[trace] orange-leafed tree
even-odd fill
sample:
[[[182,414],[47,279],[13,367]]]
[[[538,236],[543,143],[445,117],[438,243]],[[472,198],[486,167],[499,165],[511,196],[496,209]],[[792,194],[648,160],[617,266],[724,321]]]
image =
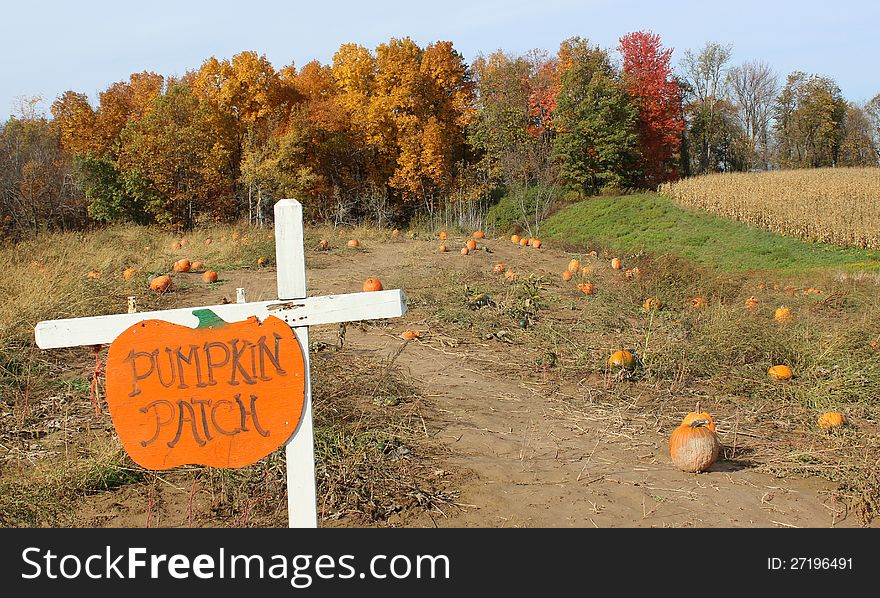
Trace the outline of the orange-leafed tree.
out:
[[[58,133],[62,150],[69,155],[84,154],[99,151],[102,145],[96,134],[96,113],[90,104],[86,95],[72,91],[66,91],[55,100],[50,109],[53,118],[52,122]]]

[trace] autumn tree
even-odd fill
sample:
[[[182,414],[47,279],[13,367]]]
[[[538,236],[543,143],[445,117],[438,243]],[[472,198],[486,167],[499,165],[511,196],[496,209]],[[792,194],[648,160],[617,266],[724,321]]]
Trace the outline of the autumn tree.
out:
[[[626,34],[619,41],[618,49],[623,59],[622,67],[624,87],[638,109],[639,160],[638,167],[641,174],[641,184],[651,188],[678,176],[677,166],[684,124],[682,105],[682,91],[672,72],[671,63],[672,49],[664,49],[659,35],[643,31]]]
[[[688,50],[683,54],[682,65],[686,85],[686,114],[689,128],[688,132],[691,161],[689,168],[692,173],[699,174],[718,170],[722,165],[713,157],[718,154],[718,149],[728,143],[727,138],[728,123],[720,117],[731,108],[724,98],[724,85],[727,68],[731,55],[731,47],[708,41],[697,53]]]
[[[866,109],[853,102],[847,102],[846,113],[837,165],[855,167],[874,166],[878,165],[878,149],[875,143],[873,125]]]
[[[554,146],[554,154],[561,163],[562,174],[571,185],[588,193],[596,193],[605,188],[623,188],[633,185],[638,180],[637,163],[638,159],[637,109],[626,92],[606,52],[582,38],[572,38],[562,43],[559,53],[561,76],[561,88],[558,96],[555,121],[558,132]]]
[[[100,151],[103,144],[97,137],[96,126],[97,114],[90,104],[86,95],[72,91],[66,91],[54,101],[50,108],[53,119],[52,124],[57,129],[61,146],[64,151],[70,155],[96,153]]]
[[[774,105],[774,130],[777,147],[777,160],[782,167],[816,167],[836,165],[844,133],[847,104],[835,82],[830,78],[798,72],[790,74]]]

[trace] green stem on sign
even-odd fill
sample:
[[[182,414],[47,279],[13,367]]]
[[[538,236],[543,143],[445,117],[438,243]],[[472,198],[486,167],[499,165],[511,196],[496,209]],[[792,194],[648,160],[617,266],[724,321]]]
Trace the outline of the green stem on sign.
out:
[[[220,328],[225,326],[228,324],[218,316],[210,309],[199,309],[192,312],[198,319],[199,323],[196,329],[215,328]]]

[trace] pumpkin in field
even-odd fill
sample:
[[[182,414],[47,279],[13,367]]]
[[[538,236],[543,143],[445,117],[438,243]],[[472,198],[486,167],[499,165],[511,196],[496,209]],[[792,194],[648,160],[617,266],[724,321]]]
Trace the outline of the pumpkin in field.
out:
[[[705,307],[706,303],[706,300],[702,297],[695,297],[691,299],[691,306],[698,309]]]
[[[405,340],[412,340],[420,337],[420,331],[406,330],[399,336]]]
[[[774,315],[774,320],[778,322],[783,323],[788,322],[792,320],[792,314],[790,309],[786,307],[780,307],[775,310]]]
[[[496,273],[503,273],[506,269],[506,265],[502,263],[498,263],[494,265],[493,270]]]
[[[483,231],[479,230],[474,232],[472,236],[473,236],[474,239],[483,239],[485,238],[485,234]]]
[[[130,268],[126,268],[123,272],[123,280],[128,281],[132,279],[138,271],[138,269],[133,267],[128,267]]]
[[[442,240],[447,240],[448,236],[446,232],[447,231],[441,231],[439,234],[439,239]]]
[[[174,272],[189,272],[191,268],[191,262],[187,259],[181,259],[174,263],[172,270]]]
[[[278,317],[268,316],[262,322],[255,316],[239,322],[225,322],[209,309],[191,310],[199,322],[196,328],[153,319],[137,322],[117,336],[109,348],[106,369],[106,399],[116,432],[126,451],[136,463],[146,468],[163,470],[186,464],[196,464],[220,467],[242,467],[270,454],[287,441],[296,429],[302,416],[306,373],[303,352],[291,327]],[[173,360],[174,379],[170,381],[169,360]]]
[[[611,268],[616,270],[620,270],[622,267],[621,260],[616,257],[611,260]]]
[[[204,269],[204,264],[200,261],[194,261],[191,263],[190,270],[192,272],[196,272],[200,271]]]
[[[525,237],[521,237],[519,241],[519,245],[524,247],[525,246],[529,245],[529,239]]]
[[[720,444],[714,431],[708,427],[709,422],[705,419],[695,419],[687,424],[683,423],[672,432],[669,441],[670,456],[674,465],[683,472],[698,473],[706,470],[719,459],[721,448]]]
[[[519,244],[520,242],[520,236],[515,234],[511,236],[511,242],[515,244]]]
[[[510,281],[514,281],[518,279],[518,274],[514,271],[509,269],[505,271],[504,275],[506,280]]]
[[[164,293],[168,291],[172,288],[172,281],[170,276],[166,275],[162,275],[152,279],[149,284],[150,288],[154,291],[158,293]]]
[[[579,260],[575,259],[571,259],[568,265],[567,270],[571,273],[577,273],[581,268],[581,264]]]
[[[476,241],[472,239],[467,239],[466,244],[467,248],[471,250],[475,250],[477,246]]]
[[[594,287],[592,283],[580,283],[577,287],[583,294],[588,295],[594,295]]]
[[[179,241],[175,241],[170,244],[170,247],[172,250],[176,250],[181,249],[182,246],[181,245]]]
[[[383,286],[381,282],[378,278],[374,277],[369,277],[364,281],[363,286],[363,292],[370,292],[379,291],[383,290]]]
[[[634,278],[634,275],[631,269],[627,269],[626,271],[625,269],[625,276],[627,279],[631,279]]]
[[[462,248],[461,249],[460,253],[463,255],[467,255],[470,253],[470,249],[466,246]]]
[[[257,260],[257,265],[260,266],[264,266],[268,263],[268,259],[264,256],[260,256]]]
[[[400,230],[398,229],[394,229],[391,234],[395,236],[399,236],[400,234]]]
[[[98,279],[101,277],[101,273],[96,270],[92,270],[87,273],[87,278],[92,279]]]
[[[567,270],[562,273],[562,279],[565,281],[569,281],[571,280],[573,276],[571,271]]]
[[[640,269],[637,267],[635,267],[631,269],[631,272],[634,278],[638,278],[640,275]]]
[[[768,376],[773,380],[788,380],[793,377],[793,373],[790,367],[786,365],[775,365],[768,368]]]
[[[208,270],[203,273],[202,278],[203,282],[208,283],[215,283],[218,279],[218,275],[216,271]]]
[[[582,276],[586,276],[590,274],[591,272],[591,268],[587,266],[584,266],[581,270],[581,274]]]
[[[760,302],[759,298],[756,296],[751,296],[745,300],[745,305],[747,309],[752,310],[756,309]]]
[[[714,432],[715,428],[713,419],[709,413],[701,410],[701,403],[697,401],[695,409],[693,412],[689,412],[682,421],[680,425],[690,425],[694,420],[707,420],[707,427]]]
[[[319,241],[319,249],[321,250],[325,250],[329,249],[330,245],[329,241],[325,239],[323,239]]]
[[[659,299],[655,298],[647,298],[643,304],[643,309],[647,311],[654,311],[658,310],[662,308],[662,303]]]
[[[359,241],[356,239],[352,239],[347,242],[347,246],[352,248],[359,247],[360,245]]]
[[[634,356],[629,350],[620,350],[613,353],[609,358],[608,365],[612,367],[618,367],[626,369],[631,369],[634,364]]]
[[[438,247],[439,252],[448,252],[448,248],[446,245],[442,244]]]
[[[836,428],[845,425],[847,421],[845,416],[839,412],[826,412],[820,416],[817,422],[818,428],[827,429]]]
[[[541,248],[543,242],[539,239],[533,239],[531,245],[533,248],[537,249]]]

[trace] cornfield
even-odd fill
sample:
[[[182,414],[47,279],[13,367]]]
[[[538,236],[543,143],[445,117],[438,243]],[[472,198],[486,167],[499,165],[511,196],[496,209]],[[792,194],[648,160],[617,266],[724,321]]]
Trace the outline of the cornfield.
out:
[[[683,206],[697,208],[725,217],[737,220],[781,234],[808,240],[869,249],[880,249],[880,168],[821,168],[752,173],[729,173],[700,176],[661,185],[658,191]]]

